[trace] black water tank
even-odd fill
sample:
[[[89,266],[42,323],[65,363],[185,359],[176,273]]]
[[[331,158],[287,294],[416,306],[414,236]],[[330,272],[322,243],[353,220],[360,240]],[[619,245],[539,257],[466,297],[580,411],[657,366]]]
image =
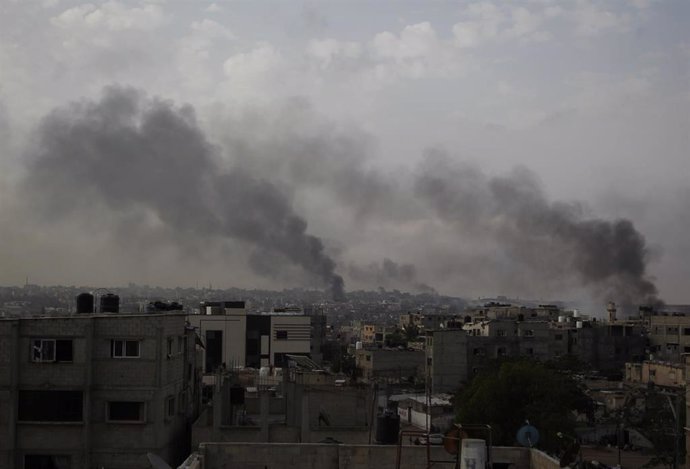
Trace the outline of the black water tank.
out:
[[[103,295],[100,299],[100,313],[119,313],[119,303],[120,299],[119,296],[111,293]]]
[[[76,312],[79,314],[90,314],[94,312],[94,296],[89,293],[82,293],[76,296]]]
[[[391,412],[385,412],[385,413],[377,417],[376,440],[381,444],[397,444],[400,427],[400,416]]]

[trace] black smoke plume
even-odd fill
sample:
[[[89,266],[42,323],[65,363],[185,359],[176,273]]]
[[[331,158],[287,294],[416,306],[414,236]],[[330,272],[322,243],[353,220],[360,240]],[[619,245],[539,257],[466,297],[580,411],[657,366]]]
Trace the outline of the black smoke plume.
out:
[[[537,279],[553,276],[559,278],[576,278],[599,298],[613,299],[624,304],[660,304],[656,287],[647,274],[646,267],[649,252],[644,237],[635,228],[630,220],[622,219],[610,221],[586,217],[583,208],[578,204],[553,203],[547,200],[535,175],[525,168],[518,168],[506,177],[489,177],[475,167],[456,164],[438,152],[430,152],[421,169],[415,185],[417,195],[426,201],[441,219],[456,226],[464,236],[494,238],[515,262],[529,266]]]
[[[43,120],[37,135],[36,149],[29,167],[25,187],[33,200],[54,218],[99,202],[114,212],[142,208],[152,212],[164,225],[201,240],[205,237],[231,238],[250,243],[256,251],[277,254],[297,265],[328,286],[334,299],[339,301],[345,298],[343,280],[335,271],[335,262],[326,254],[321,239],[307,233],[307,222],[297,215],[289,202],[273,183],[236,168],[226,169],[220,163],[219,150],[209,143],[197,123],[191,107],[176,107],[170,102],[148,98],[136,90],[110,86],[98,102],[83,101],[54,111]]]
[[[350,279],[372,286],[387,288],[395,287],[408,289],[413,291],[425,293],[436,293],[435,289],[424,283],[418,281],[417,269],[414,264],[405,263],[401,264],[385,257],[381,263],[371,263],[365,266],[360,266],[352,263],[348,268],[348,275]]]

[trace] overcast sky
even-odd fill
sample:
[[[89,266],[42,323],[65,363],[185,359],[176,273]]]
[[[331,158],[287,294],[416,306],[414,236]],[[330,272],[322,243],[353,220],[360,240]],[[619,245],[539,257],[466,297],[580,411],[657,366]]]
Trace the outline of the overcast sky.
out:
[[[150,194],[118,200],[100,184],[84,191],[79,210],[56,207],[53,202],[79,185],[78,169],[65,169],[75,150],[56,131],[77,139],[89,120],[109,115],[108,85],[135,91],[144,108],[159,106],[190,117],[186,125],[199,130],[208,144],[208,173],[175,179],[179,192],[196,198],[192,185],[207,183],[211,174],[243,174],[282,197],[290,214],[306,223],[296,234],[317,238],[323,255],[350,288],[386,286],[417,290],[430,286],[443,293],[467,296],[505,294],[544,299],[610,295],[609,277],[584,278],[576,260],[558,265],[555,255],[522,259],[545,251],[571,256],[575,245],[559,231],[556,242],[542,240],[532,224],[507,238],[505,218],[525,216],[499,208],[468,212],[467,201],[476,196],[480,206],[502,202],[494,190],[496,177],[527,188],[552,211],[564,204],[573,221],[629,219],[647,242],[641,252],[647,265],[641,276],[657,284],[659,296],[668,302],[689,302],[690,273],[690,2],[653,0],[589,1],[307,1],[136,1],[0,0],[0,284],[22,284],[27,274],[36,283],[119,285],[134,282],[173,286],[203,284],[250,287],[323,286],[334,272],[259,243],[242,231],[225,235],[174,223]],[[436,190],[459,182],[452,197],[463,210],[449,211]],[[235,195],[250,212],[256,185]],[[150,122],[145,110],[125,116],[136,123]],[[165,184],[153,171],[150,184]],[[105,151],[98,157],[119,158]]]

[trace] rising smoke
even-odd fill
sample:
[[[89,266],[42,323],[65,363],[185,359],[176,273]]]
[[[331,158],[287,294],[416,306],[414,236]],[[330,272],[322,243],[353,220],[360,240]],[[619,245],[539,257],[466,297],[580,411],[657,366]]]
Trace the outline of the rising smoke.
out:
[[[429,203],[438,217],[456,227],[461,233],[495,238],[503,249],[517,262],[529,266],[538,278],[553,275],[563,278],[574,277],[585,286],[594,291],[596,297],[615,299],[625,304],[659,304],[656,287],[647,274],[646,265],[649,252],[644,238],[627,218],[611,221],[585,217],[583,207],[578,204],[552,203],[547,200],[535,175],[525,168],[517,168],[505,177],[489,177],[472,166],[455,164],[440,152],[430,152],[420,170],[415,188],[418,195]]]
[[[430,151],[415,170],[386,171],[367,166],[373,139],[352,128],[339,129],[323,123],[313,112],[294,105],[216,126],[221,129],[214,138],[221,146],[211,145],[195,119],[193,109],[146,97],[132,89],[108,88],[99,102],[82,102],[54,111],[42,121],[25,184],[25,196],[55,219],[98,201],[110,213],[145,208],[181,243],[200,245],[205,237],[237,240],[254,246],[248,260],[253,271],[270,279],[283,263],[295,265],[326,286],[337,300],[344,299],[344,281],[336,272],[336,257],[352,282],[370,288],[379,286],[429,292],[434,290],[418,278],[460,295],[482,287],[485,292],[505,291],[542,296],[583,287],[599,302],[610,300],[625,304],[658,303],[657,291],[647,272],[648,248],[644,238],[627,219],[608,221],[589,216],[584,205],[548,201],[535,174],[521,167],[503,177],[490,177],[474,165],[459,163],[440,151]],[[307,217],[299,216],[286,195],[317,201],[309,222],[343,244],[329,256],[321,239],[307,233]]]
[[[192,109],[188,107],[177,108],[168,102],[147,98],[136,90],[113,87],[105,90],[103,97],[99,102],[82,102],[54,111],[45,118],[38,132],[38,144],[25,184],[28,194],[55,217],[82,208],[84,203],[101,202],[114,212],[143,207],[151,211],[163,224],[201,240],[205,237],[231,238],[251,243],[256,251],[274,253],[297,265],[329,287],[334,300],[344,300],[344,282],[335,271],[335,262],[326,254],[321,239],[307,233],[307,222],[297,215],[283,194],[271,183],[239,169],[224,170],[219,163],[218,149],[210,144],[198,126]]]
[[[406,263],[400,264],[388,258],[384,258],[380,263],[373,262],[365,266],[355,264],[351,264],[348,269],[348,276],[352,279],[366,285],[374,287],[393,288],[403,288],[411,291],[423,293],[437,293],[434,289],[428,285],[418,280],[417,269],[413,264]]]

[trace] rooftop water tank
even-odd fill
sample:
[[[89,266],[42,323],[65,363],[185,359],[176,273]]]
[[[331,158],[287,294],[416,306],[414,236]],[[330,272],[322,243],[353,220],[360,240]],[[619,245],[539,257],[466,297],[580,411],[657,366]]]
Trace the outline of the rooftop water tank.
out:
[[[392,445],[397,443],[400,427],[400,416],[396,413],[387,411],[377,417],[376,441],[382,444]]]
[[[100,313],[119,313],[119,303],[120,299],[119,296],[111,293],[108,293],[100,297]]]
[[[355,349],[358,350],[362,350],[363,348],[363,343],[361,341],[357,341],[355,344]]]
[[[487,454],[486,451],[486,444],[484,440],[479,439],[463,438],[461,444],[461,460],[460,469],[473,469],[486,467]]]
[[[90,293],[80,293],[76,298],[76,312],[79,314],[90,314],[94,312],[94,296]]]

